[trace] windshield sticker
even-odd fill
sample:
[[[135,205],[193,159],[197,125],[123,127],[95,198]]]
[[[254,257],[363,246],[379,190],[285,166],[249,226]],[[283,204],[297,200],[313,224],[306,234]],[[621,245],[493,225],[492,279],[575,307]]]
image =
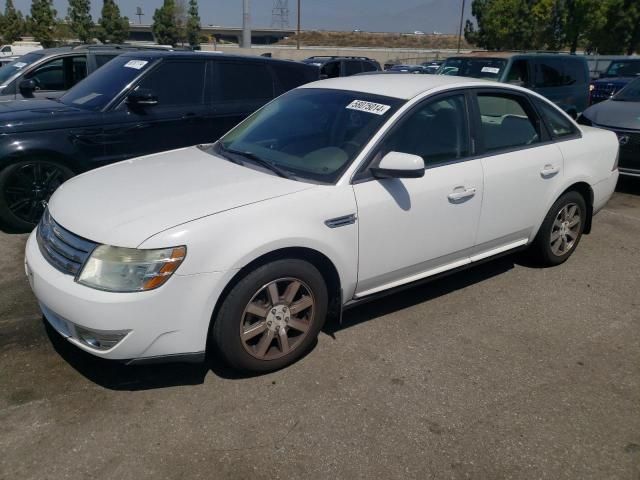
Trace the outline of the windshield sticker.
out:
[[[131,68],[138,70],[142,69],[145,65],[147,65],[148,61],[138,60],[131,60],[124,65],[124,67]]]
[[[384,115],[391,107],[387,105],[370,102],[362,100],[353,100],[346,108],[348,109],[370,113],[378,115]]]
[[[482,68],[481,72],[484,73],[498,74],[500,72],[500,68],[492,67],[486,67],[486,66]]]
[[[103,95],[100,93],[92,93],[77,99],[72,102],[76,104],[82,105],[89,102],[94,99],[99,97]]]
[[[18,62],[13,64],[13,67],[17,69],[21,69],[25,67],[28,64],[23,62],[22,62]]]

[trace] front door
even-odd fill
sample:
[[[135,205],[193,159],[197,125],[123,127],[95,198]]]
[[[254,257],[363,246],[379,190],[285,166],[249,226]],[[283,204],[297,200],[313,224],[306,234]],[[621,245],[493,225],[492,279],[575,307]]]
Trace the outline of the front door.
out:
[[[373,166],[390,150],[422,156],[427,169],[423,178],[413,179],[371,179],[355,183],[354,187],[358,208],[359,240],[359,267],[356,297],[362,297],[470,263],[469,253],[475,242],[483,195],[483,177],[481,161],[473,158],[468,125],[467,103],[464,93],[429,100],[412,110],[388,135],[375,154]]]
[[[137,85],[136,89],[148,89],[154,93],[159,103],[155,105],[132,107],[123,102],[111,112],[105,113],[106,124],[104,130],[104,136],[108,153],[108,161],[111,162],[134,157],[207,142],[210,137],[207,117],[211,112],[211,106],[206,104],[204,91],[206,66],[205,60],[185,61],[173,60],[163,62],[147,74]]]

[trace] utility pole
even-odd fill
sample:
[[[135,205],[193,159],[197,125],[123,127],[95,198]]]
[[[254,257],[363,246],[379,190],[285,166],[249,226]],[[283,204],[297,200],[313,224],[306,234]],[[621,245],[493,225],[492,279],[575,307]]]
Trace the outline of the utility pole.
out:
[[[136,9],[136,14],[139,18],[139,24],[141,24],[141,17],[145,15],[144,14],[141,7],[139,5]]]
[[[466,0],[462,0],[462,6],[460,19],[459,32],[458,40],[457,53],[460,53],[461,49],[461,45],[463,32],[463,24],[464,20],[465,4]]]
[[[242,44],[242,48],[251,48],[251,30],[250,7],[250,0],[244,0],[243,5],[243,21]]]
[[[297,0],[297,31],[296,35],[297,45],[297,50],[300,50],[300,43],[301,23],[301,0]]]

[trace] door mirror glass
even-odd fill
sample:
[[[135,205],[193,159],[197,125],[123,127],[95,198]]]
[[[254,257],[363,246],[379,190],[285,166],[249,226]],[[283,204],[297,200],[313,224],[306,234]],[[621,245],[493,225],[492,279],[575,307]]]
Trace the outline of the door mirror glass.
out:
[[[148,106],[153,106],[158,104],[158,98],[152,90],[140,88],[129,94],[126,101],[128,105],[135,106],[143,107]]]
[[[33,97],[34,90],[37,90],[37,85],[36,81],[32,79],[22,80],[19,85],[19,89],[21,94],[25,97]]]
[[[380,179],[391,178],[420,178],[424,176],[425,170],[425,164],[423,158],[417,155],[393,151],[391,151],[382,158],[378,166],[371,168],[372,175],[376,178]]]

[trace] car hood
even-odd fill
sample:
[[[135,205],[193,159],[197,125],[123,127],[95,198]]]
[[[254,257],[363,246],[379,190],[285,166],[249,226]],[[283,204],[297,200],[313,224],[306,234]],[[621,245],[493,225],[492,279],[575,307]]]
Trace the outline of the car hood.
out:
[[[191,147],[120,162],[86,173],[70,180],[61,186],[51,198],[49,208],[51,215],[61,226],[82,237],[99,243],[134,248],[150,237],[162,231],[184,223],[225,211],[308,189],[316,185],[286,179],[258,170],[233,163],[195,147]]]
[[[640,129],[640,102],[608,100],[592,106],[583,112],[584,116],[596,125],[628,129]]]
[[[74,125],[87,125],[87,121],[91,118],[97,118],[96,113],[66,105],[54,100],[42,99],[28,99],[26,100],[0,101],[0,133],[12,133],[53,128],[63,128]]]

